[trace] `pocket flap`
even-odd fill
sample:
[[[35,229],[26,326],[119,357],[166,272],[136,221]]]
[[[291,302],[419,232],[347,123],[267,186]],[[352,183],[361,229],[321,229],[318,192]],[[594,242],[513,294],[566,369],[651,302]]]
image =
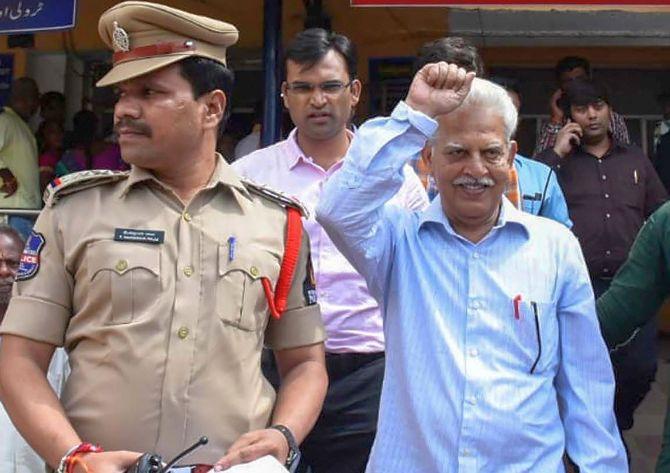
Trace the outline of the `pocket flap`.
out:
[[[275,280],[279,270],[279,264],[273,256],[269,252],[261,250],[254,251],[249,249],[239,249],[232,255],[230,254],[228,244],[220,244],[218,247],[218,275],[222,276],[232,271],[241,271],[254,280],[266,277]]]
[[[136,269],[142,269],[147,270],[157,276],[160,276],[160,247],[153,245],[148,245],[129,243],[123,243],[110,240],[101,240],[88,245],[87,251],[88,267],[89,274],[91,280],[100,270],[106,270],[113,271],[121,275],[129,271]]]

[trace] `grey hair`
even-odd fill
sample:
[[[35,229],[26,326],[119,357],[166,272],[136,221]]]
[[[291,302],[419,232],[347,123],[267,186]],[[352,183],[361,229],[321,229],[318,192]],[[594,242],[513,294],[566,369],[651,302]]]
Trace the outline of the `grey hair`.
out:
[[[518,119],[518,113],[506,90],[502,87],[490,81],[476,77],[473,81],[471,89],[461,106],[465,108],[472,107],[480,107],[493,109],[498,111],[503,119],[506,138],[509,143],[516,130]]]

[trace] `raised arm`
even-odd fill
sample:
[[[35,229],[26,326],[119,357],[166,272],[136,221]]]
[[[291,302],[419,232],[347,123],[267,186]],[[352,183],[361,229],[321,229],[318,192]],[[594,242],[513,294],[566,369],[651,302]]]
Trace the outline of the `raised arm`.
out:
[[[419,154],[437,128],[437,124],[433,119],[439,115],[449,113],[460,105],[469,91],[474,75],[447,63],[428,64],[416,74],[406,100],[399,104],[390,117],[370,120],[359,129],[350,147],[342,169],[327,183],[315,216],[325,229],[337,247],[366,279],[373,295],[380,299],[391,259],[394,243],[393,225],[404,216],[398,208],[384,205],[399,191],[403,181],[403,168],[406,163]]]

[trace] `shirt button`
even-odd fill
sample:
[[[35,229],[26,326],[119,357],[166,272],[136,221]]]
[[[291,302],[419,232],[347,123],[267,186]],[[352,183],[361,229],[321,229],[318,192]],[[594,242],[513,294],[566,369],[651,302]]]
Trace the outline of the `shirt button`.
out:
[[[607,193],[605,193],[604,196],[605,199],[609,199],[610,195]]]
[[[186,266],[185,268],[184,266],[183,272],[186,277],[191,277],[193,274],[193,268],[190,266]]]
[[[127,260],[123,259],[122,259],[118,261],[116,265],[116,270],[120,272],[126,270],[128,266],[128,264]]]
[[[602,177],[601,175],[602,180],[606,180],[607,178],[607,176],[603,174]]]
[[[189,330],[187,327],[183,326],[179,328],[179,329],[177,332],[178,337],[183,340],[187,338],[189,334]]]
[[[606,250],[606,253],[605,251],[606,256],[610,256],[611,255],[611,251],[610,250]]]
[[[249,269],[250,273],[253,277],[258,277],[258,276],[260,273],[259,269],[257,267],[253,266]]]
[[[188,212],[184,212],[183,215],[183,219],[187,222],[191,222],[192,218],[191,214]]]
[[[610,272],[608,268],[604,268],[603,271],[603,273],[608,273]]]
[[[598,163],[601,164],[602,163],[602,159],[598,159]]]
[[[473,348],[469,350],[469,355],[472,357],[477,357],[478,355],[478,350],[475,348]]]
[[[480,256],[480,254],[476,252],[473,253],[473,258],[476,259],[478,259]]]
[[[473,301],[471,305],[472,309],[476,310],[480,308],[481,304],[477,301]]]
[[[605,215],[608,220],[611,216],[610,213],[606,213],[606,215]]]

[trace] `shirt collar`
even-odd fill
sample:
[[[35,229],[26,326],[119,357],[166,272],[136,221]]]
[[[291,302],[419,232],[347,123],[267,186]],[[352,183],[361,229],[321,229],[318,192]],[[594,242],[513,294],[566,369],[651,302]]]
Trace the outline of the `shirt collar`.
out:
[[[311,162],[311,157],[307,157],[298,144],[297,137],[298,130],[296,126],[290,133],[286,140],[286,150],[289,158],[288,165],[291,171],[300,161],[307,162]],[[348,129],[344,129],[350,141],[354,138],[354,133]]]
[[[526,238],[529,238],[528,220],[529,216],[520,210],[515,208],[513,204],[503,195],[501,209],[497,222],[493,229],[503,228],[509,224],[512,226],[518,226],[522,228]],[[429,222],[443,225],[451,235],[457,235],[443,210],[441,200],[439,194],[419,216],[419,229]]]
[[[218,152],[216,155],[216,166],[211,178],[205,188],[211,188],[219,184],[225,185],[237,189],[247,196],[248,191],[232,168],[223,158]],[[122,187],[120,197],[124,197],[134,185],[144,182],[152,181],[165,188],[165,185],[149,170],[133,165],[128,178]]]

